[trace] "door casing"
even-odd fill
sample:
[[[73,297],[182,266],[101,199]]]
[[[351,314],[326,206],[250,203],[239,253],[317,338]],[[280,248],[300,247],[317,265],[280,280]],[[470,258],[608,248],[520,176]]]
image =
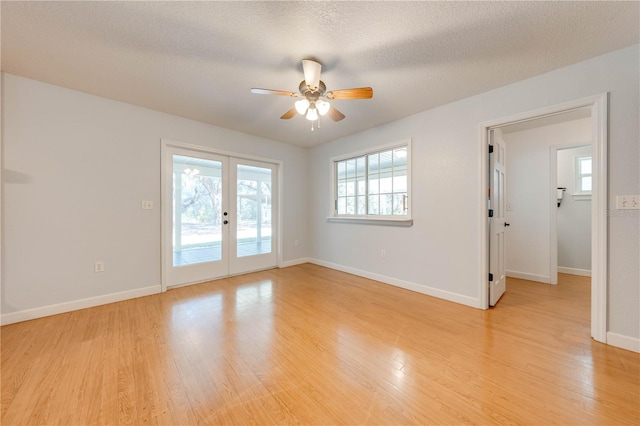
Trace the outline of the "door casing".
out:
[[[485,122],[480,124],[480,175],[478,192],[481,198],[481,208],[478,219],[481,232],[479,251],[479,268],[481,272],[478,282],[478,291],[481,310],[489,308],[488,264],[489,256],[488,244],[489,240],[487,220],[488,204],[486,194],[488,186],[488,157],[489,131],[493,128],[562,113],[575,109],[589,107],[591,111],[594,182],[593,180],[591,235],[592,247],[591,323],[591,335],[594,340],[606,343],[608,301],[607,296],[607,279],[608,275],[607,252],[607,234],[608,166],[608,93],[601,94]]]

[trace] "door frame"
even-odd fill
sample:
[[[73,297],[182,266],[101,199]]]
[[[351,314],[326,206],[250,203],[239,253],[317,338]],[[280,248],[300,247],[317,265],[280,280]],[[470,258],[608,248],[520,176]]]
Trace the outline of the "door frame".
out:
[[[608,265],[607,261],[608,247],[607,217],[608,183],[608,92],[484,122],[480,124],[480,175],[478,192],[480,196],[479,226],[481,230],[479,252],[479,269],[481,273],[478,282],[480,309],[489,309],[489,296],[488,275],[489,271],[488,230],[487,218],[488,204],[487,199],[489,154],[488,149],[489,137],[488,133],[490,129],[562,113],[575,109],[587,107],[591,109],[592,142],[594,175],[592,201],[591,237],[592,251],[591,316],[591,337],[598,342],[606,343],[608,305],[607,294]]]
[[[275,164],[277,173],[275,186],[277,187],[276,216],[277,228],[275,245],[276,255],[276,267],[282,267],[282,255],[283,245],[282,241],[283,229],[282,230],[283,218],[282,210],[283,202],[283,161],[217,149],[205,146],[187,143],[166,139],[161,139],[160,172],[161,188],[160,201],[161,209],[160,228],[161,243],[160,241],[161,261],[160,269],[161,275],[161,292],[166,292],[168,288],[167,284],[168,276],[166,269],[169,259],[167,259],[167,233],[171,233],[173,229],[167,229],[165,222],[165,218],[168,212],[166,210],[166,173],[170,172],[166,163],[167,152],[169,148],[176,148],[187,149],[196,152],[224,156],[237,159],[261,162]]]

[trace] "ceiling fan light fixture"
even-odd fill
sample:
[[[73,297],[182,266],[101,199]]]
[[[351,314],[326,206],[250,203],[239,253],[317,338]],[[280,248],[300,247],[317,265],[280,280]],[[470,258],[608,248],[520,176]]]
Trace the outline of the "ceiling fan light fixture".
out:
[[[318,112],[316,108],[309,108],[306,115],[306,119],[312,121],[318,120]]]
[[[316,102],[316,108],[321,116],[323,116],[327,114],[331,106],[330,105],[329,103],[321,99]]]
[[[306,99],[302,99],[295,102],[295,108],[298,113],[302,115],[306,113],[308,109],[310,104],[308,100]]]

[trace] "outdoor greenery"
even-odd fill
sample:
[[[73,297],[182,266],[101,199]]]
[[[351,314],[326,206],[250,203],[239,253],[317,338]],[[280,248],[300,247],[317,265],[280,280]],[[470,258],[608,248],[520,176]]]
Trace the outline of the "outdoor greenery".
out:
[[[181,180],[182,201],[181,208],[183,222],[197,222],[203,224],[221,225],[222,217],[221,207],[222,181],[220,177],[197,174],[190,174],[182,173]],[[258,182],[254,180],[239,180],[237,184],[238,214],[238,221],[257,221],[259,217],[257,198],[258,194]],[[263,205],[270,205],[271,195],[271,182],[261,182],[261,193]]]

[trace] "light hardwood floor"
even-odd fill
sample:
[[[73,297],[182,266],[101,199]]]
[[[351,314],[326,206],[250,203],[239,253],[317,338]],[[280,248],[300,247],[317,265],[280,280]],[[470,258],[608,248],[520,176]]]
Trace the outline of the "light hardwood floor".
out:
[[[177,289],[166,293],[1,327],[1,392],[2,424],[277,424],[288,423],[323,424],[640,424],[640,355],[591,341],[589,334],[589,280],[564,274],[558,287],[510,279],[507,292],[496,309],[481,311],[306,263],[292,268],[271,270]]]

